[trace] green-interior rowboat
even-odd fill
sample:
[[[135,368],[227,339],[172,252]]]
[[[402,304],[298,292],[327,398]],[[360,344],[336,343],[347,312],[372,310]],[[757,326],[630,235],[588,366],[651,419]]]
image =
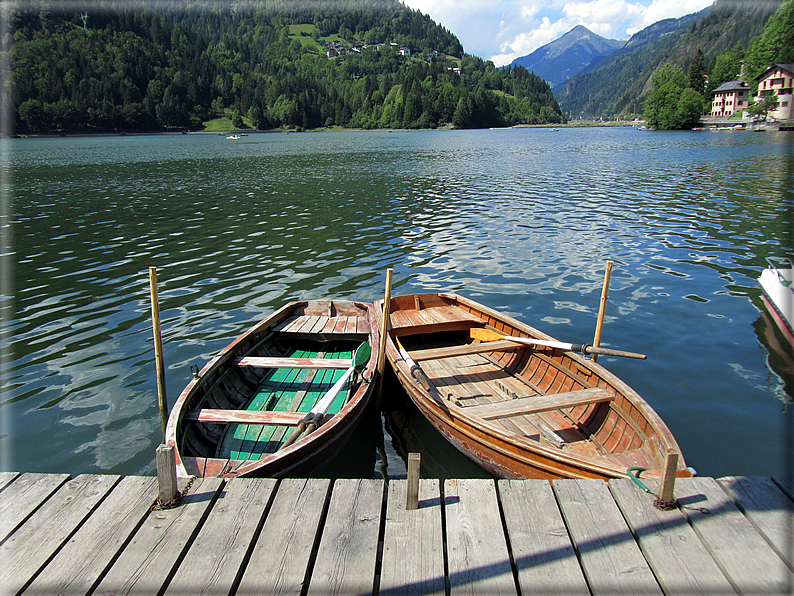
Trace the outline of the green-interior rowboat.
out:
[[[169,417],[166,443],[176,446],[178,475],[186,477],[193,476],[296,476],[308,474],[337,454],[359,422],[373,389],[377,359],[378,331],[371,323],[371,305],[363,302],[316,300],[290,303],[240,336],[204,367],[180,395]]]

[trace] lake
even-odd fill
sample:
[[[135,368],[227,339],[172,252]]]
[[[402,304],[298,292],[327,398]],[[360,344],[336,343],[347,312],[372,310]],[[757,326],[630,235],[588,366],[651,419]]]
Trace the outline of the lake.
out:
[[[614,261],[602,346],[648,354],[646,361],[601,357],[598,361],[638,391],[663,418],[678,441],[688,464],[704,476],[780,474],[792,469],[794,373],[792,350],[766,313],[757,280],[769,257],[793,255],[794,137],[787,132],[652,132],[626,127],[457,131],[264,133],[233,140],[214,134],[14,139],[2,141],[11,223],[2,298],[4,349],[0,403],[0,467],[4,470],[69,473],[154,474],[154,451],[160,441],[147,268],[158,267],[168,400],[172,404],[191,377],[190,365],[200,366],[255,322],[291,300],[329,297],[370,301],[383,297],[386,268],[394,268],[394,294],[450,290],[509,314],[566,342],[592,342],[606,262]],[[476,476],[481,472],[424,425],[392,376],[384,401],[387,417],[373,411],[350,450],[325,473],[332,475],[403,476],[405,450],[423,451],[423,475]]]

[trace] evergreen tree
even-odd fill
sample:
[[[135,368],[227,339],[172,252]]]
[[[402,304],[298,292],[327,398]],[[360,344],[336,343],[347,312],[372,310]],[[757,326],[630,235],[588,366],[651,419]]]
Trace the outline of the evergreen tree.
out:
[[[704,56],[701,48],[699,47],[695,56],[689,66],[688,75],[688,87],[702,95],[705,90],[705,75],[707,74]]]

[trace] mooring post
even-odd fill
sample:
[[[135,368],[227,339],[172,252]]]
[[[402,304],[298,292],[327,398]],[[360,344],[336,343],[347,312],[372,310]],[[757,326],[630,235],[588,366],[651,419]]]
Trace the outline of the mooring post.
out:
[[[382,324],[380,330],[378,358],[377,366],[378,378],[377,404],[379,409],[381,404],[383,385],[383,378],[385,370],[386,350],[386,346],[389,323],[391,292],[393,270],[389,267],[386,272],[386,277]]]
[[[418,497],[419,489],[420,471],[421,455],[418,453],[409,453],[408,459],[407,482],[407,489],[406,510],[415,510],[419,508],[419,501]]]
[[[164,444],[166,440],[166,432],[168,417],[164,364],[160,319],[159,300],[156,271],[156,267],[149,267],[149,273],[151,300],[151,308],[154,342],[157,377],[157,383],[158,399],[163,439]]]
[[[177,484],[176,468],[175,447],[172,445],[159,445],[156,451],[156,463],[158,482],[158,496],[160,504],[167,504],[174,501],[178,493]]]
[[[609,293],[609,288],[613,264],[613,261],[607,261],[607,265],[603,285],[595,334],[593,342],[593,347],[597,347],[600,345],[605,315],[605,311]],[[597,361],[597,355],[593,353],[592,358],[593,361]]]
[[[667,454],[665,465],[661,482],[661,486],[659,498],[663,503],[670,503],[674,501],[674,487],[679,456],[678,452],[670,449]]]

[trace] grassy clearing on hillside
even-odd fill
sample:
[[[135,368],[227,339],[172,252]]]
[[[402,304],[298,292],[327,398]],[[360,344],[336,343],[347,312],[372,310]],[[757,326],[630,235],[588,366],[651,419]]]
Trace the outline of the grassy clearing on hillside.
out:
[[[244,128],[235,128],[232,122],[232,118],[228,116],[223,117],[217,118],[203,122],[204,128],[201,130],[208,132],[244,131],[250,131],[255,130],[249,118],[243,117]]]

